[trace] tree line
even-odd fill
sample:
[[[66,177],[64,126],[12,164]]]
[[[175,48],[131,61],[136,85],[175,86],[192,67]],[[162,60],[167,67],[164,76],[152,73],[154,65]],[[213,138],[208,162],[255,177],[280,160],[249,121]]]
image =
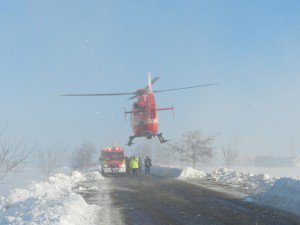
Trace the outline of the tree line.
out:
[[[196,169],[197,165],[208,164],[216,155],[216,150],[215,143],[216,135],[206,135],[202,132],[196,130],[186,132],[179,141],[170,143],[166,145],[160,145],[157,149],[156,162],[159,164],[163,164],[167,162],[179,162]],[[82,169],[94,165],[97,161],[98,156],[95,157],[96,150],[93,144],[89,142],[84,142],[81,146],[75,149],[71,154],[67,154],[66,150],[62,146],[58,145],[47,149],[43,149],[39,147],[35,147],[35,155],[37,167],[40,169],[45,176],[49,176],[54,171],[59,168],[66,165],[66,162],[69,161],[73,169]],[[0,181],[9,173],[17,172],[21,170],[29,154],[23,142],[19,140],[11,138],[3,138],[3,130],[0,134]],[[232,167],[238,158],[238,151],[231,144],[222,148],[222,157],[225,167]],[[144,158],[150,154],[149,146],[144,144],[137,147],[136,151],[138,155]]]
[[[193,131],[189,131],[183,134],[181,139],[179,141],[171,143],[163,147],[157,147],[156,156],[156,162],[159,164],[170,164],[171,161],[174,164],[179,163],[188,166],[190,166],[195,169],[199,165],[205,165],[210,164],[211,160],[215,158],[217,154],[215,142],[217,135],[206,135],[202,132],[198,130]],[[222,148],[222,160],[226,168],[227,167],[231,167],[237,162],[238,158],[238,152],[232,143]]]
[[[29,156],[33,156],[31,160],[34,164],[34,161],[38,169],[47,177],[57,169],[68,164],[74,169],[82,169],[91,166],[95,164],[94,155],[96,151],[94,145],[88,142],[84,142],[81,146],[75,149],[71,154],[67,154],[66,148],[65,150],[61,145],[56,145],[50,148],[46,149],[36,146],[29,148],[26,145],[22,140],[12,137],[8,137],[5,135],[5,130],[0,131],[0,183],[8,174],[13,173],[20,172],[24,167]]]

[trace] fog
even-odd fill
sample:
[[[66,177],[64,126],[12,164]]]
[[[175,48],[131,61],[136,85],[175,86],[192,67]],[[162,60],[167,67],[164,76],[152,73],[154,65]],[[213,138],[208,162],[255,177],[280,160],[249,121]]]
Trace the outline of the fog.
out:
[[[164,164],[179,165],[162,155],[169,144],[160,145],[156,140],[149,141],[137,137],[133,146],[127,147],[128,138],[132,133],[130,120],[124,121],[124,107],[130,109],[134,101],[125,96],[105,97],[78,97],[70,98],[59,96],[66,93],[102,93],[133,92],[146,86],[148,72],[161,77],[153,86],[153,90],[168,89],[218,82],[218,85],[203,88],[156,94],[157,107],[170,107],[173,102],[175,109],[175,119],[170,112],[159,112],[159,130],[170,143],[180,143],[183,133],[198,130],[207,135],[214,135],[215,155],[209,164],[198,166],[212,168],[224,166],[221,149],[232,144],[239,154],[236,167],[282,168],[299,166],[300,112],[299,100],[300,92],[299,62],[300,58],[300,28],[299,1],[279,2],[250,1],[241,3],[236,1],[216,2],[212,1],[144,2],[127,2],[79,1],[75,3],[68,1],[34,1],[19,3],[11,1],[1,1],[0,6],[0,93],[1,97],[0,130],[27,143],[26,148],[34,155],[36,142],[45,151],[58,143],[65,150],[68,156],[85,141],[92,142],[99,154],[100,149],[116,143],[126,148],[127,154],[143,154],[140,149],[146,149],[155,161]],[[34,156],[27,161],[27,168],[35,168]],[[11,183],[15,179],[7,177],[6,183]],[[66,160],[66,166],[71,164]]]

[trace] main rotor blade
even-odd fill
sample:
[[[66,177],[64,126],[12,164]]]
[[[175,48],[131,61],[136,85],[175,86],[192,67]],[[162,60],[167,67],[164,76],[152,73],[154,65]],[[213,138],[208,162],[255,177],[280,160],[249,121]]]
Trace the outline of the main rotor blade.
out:
[[[152,91],[155,93],[161,92],[165,92],[179,90],[187,89],[196,88],[202,87],[211,86],[218,84],[219,83],[210,83],[212,84],[207,84],[194,86],[184,87],[178,88],[168,89],[162,90],[158,90]]]
[[[151,80],[151,85],[155,83],[160,77],[156,77]],[[145,92],[148,88],[148,86],[147,86],[144,88]],[[133,96],[133,98],[134,98],[134,97]],[[130,99],[131,99],[131,98],[130,97]]]
[[[127,98],[130,100],[138,97],[138,95],[136,95],[134,96]]]
[[[153,84],[161,77],[156,77],[152,79],[151,84]]]
[[[63,94],[59,96],[112,96],[127,95],[135,95],[135,92],[132,92],[128,93],[112,93],[96,94]]]

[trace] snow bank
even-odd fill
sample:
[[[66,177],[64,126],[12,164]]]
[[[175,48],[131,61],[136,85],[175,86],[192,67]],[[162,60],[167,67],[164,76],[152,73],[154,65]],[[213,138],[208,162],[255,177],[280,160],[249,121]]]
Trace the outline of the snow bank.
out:
[[[251,173],[245,173],[229,169],[223,168],[211,172],[213,173],[207,175],[206,179],[207,178],[211,180],[219,183],[226,184],[231,186],[253,191],[259,192],[264,190],[270,187],[273,183],[275,179],[274,177],[271,177],[265,174],[257,174],[255,175]]]
[[[189,167],[185,168],[172,167],[164,166],[152,166],[151,169],[150,173],[153,175],[160,177],[167,178],[189,179],[203,178],[207,175],[205,172],[197,170],[194,169]]]
[[[250,197],[245,200],[251,201],[254,201],[260,204],[281,209],[300,215],[300,179],[294,178],[281,178],[277,180],[276,180],[272,186],[267,190],[266,191]]]
[[[183,168],[179,177],[177,178],[182,179],[190,179],[203,178],[207,177],[207,174],[205,172],[198,170],[188,167],[189,168]]]
[[[151,174],[161,177],[167,178],[190,179],[205,179],[211,181],[236,187],[249,191],[261,192],[261,191],[265,190],[271,186],[276,179],[265,174],[257,174],[255,175],[251,173],[245,173],[234,170],[223,168],[214,171],[210,173],[207,173],[203,171],[194,169],[189,167],[185,168],[181,168],[161,166],[154,166],[151,170]]]
[[[80,195],[73,192],[72,188],[80,182],[86,181],[92,179],[101,179],[101,175],[96,172],[83,175],[82,173],[74,171],[70,176],[59,174],[49,177],[48,182],[34,183],[26,189],[14,189],[7,198],[2,198],[2,203],[0,206],[0,225],[13,224],[18,225],[33,224],[37,225],[46,224],[76,225],[83,224],[94,224],[94,220],[98,209],[95,205],[88,205]]]
[[[256,174],[239,172],[239,171],[223,168],[214,171],[210,173],[208,173],[190,168],[173,168],[156,166],[154,170],[154,174],[159,174],[159,176],[170,178],[187,179],[193,179],[201,184],[201,180],[215,182],[237,188],[235,191],[241,190],[245,193],[252,193],[252,195],[247,197],[245,201],[253,201],[259,204],[268,206],[291,212],[300,216],[300,177],[296,178],[281,178],[271,177],[262,173]],[[219,191],[227,191],[221,188]],[[213,186],[206,186],[213,189]]]

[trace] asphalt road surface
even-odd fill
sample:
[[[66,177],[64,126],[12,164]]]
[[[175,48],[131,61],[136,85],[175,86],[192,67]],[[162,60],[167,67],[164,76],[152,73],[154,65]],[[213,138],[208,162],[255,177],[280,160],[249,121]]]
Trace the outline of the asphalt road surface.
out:
[[[257,225],[261,224],[280,225],[292,225],[300,224],[300,217],[283,211],[267,207],[259,206],[254,203],[245,202],[237,197],[212,190],[201,186],[175,179],[167,179],[150,176],[141,175],[137,178],[127,177],[110,177],[103,180],[86,183],[81,184],[90,190],[79,192],[89,204],[95,204],[99,206],[98,224],[115,224],[144,225],[176,225],[182,224],[186,225],[193,224],[198,225],[205,224],[224,225],[242,224]]]

